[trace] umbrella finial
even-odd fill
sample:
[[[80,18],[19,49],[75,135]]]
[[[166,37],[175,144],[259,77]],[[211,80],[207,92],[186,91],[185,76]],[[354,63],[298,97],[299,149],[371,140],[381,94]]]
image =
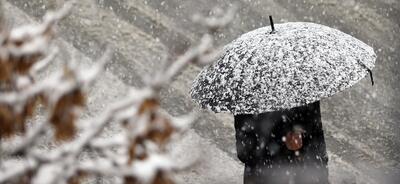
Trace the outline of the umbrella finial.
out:
[[[275,33],[275,29],[272,17],[270,14],[269,18],[272,31],[271,30],[270,34]]]

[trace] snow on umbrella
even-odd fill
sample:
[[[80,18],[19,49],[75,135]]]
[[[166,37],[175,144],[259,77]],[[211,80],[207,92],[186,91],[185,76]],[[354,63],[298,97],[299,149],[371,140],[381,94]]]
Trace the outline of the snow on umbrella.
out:
[[[270,17],[271,27],[263,27],[244,34],[226,46],[220,58],[213,64],[202,70],[193,83],[190,93],[193,99],[203,107],[216,112],[228,111],[234,114],[255,114],[291,108],[311,103],[339,92],[353,85],[366,76],[370,72],[372,84],[373,82],[371,70],[374,66],[376,55],[371,47],[357,39],[336,29],[314,23],[300,22],[292,22],[275,25],[276,31]]]

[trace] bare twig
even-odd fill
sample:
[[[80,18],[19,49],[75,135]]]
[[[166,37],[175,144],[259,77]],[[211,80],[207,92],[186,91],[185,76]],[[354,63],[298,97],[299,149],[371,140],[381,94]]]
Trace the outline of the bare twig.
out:
[[[54,47],[50,50],[50,54],[40,61],[33,65],[31,70],[30,73],[31,76],[35,76],[36,75],[40,72],[44,70],[55,58],[59,52],[59,51],[58,47]]]

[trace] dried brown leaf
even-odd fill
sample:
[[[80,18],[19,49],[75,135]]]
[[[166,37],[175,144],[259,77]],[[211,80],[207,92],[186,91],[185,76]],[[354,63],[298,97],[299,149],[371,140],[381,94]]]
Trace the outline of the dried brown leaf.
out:
[[[175,130],[167,118],[158,116],[155,120],[151,122],[150,127],[150,128],[146,137],[147,138],[153,141],[159,145],[163,145],[168,141],[172,134]]]
[[[10,106],[5,104],[0,104],[0,137],[7,137],[11,136],[16,133],[24,133],[25,131],[25,123],[26,119],[30,117],[33,113],[35,108],[36,101],[36,97],[28,100],[24,107],[22,112],[18,113]]]
[[[11,80],[12,74],[12,70],[13,66],[12,65],[9,61],[5,60],[2,60],[0,56],[0,82],[9,82]]]
[[[138,159],[139,160],[143,160],[147,158],[148,156],[147,152],[143,149],[145,148],[143,143],[144,139],[141,137],[137,137],[132,143],[129,148],[129,159],[128,163],[131,164],[134,160]],[[141,147],[144,148],[138,151],[137,147]]]
[[[36,96],[31,99],[27,100],[27,102],[24,107],[24,109],[22,113],[23,116],[27,118],[31,117],[34,113],[36,108],[36,106],[39,102],[40,99],[39,96]]]
[[[138,180],[139,179],[137,179],[134,177],[130,176],[126,176],[124,179],[124,184],[140,184]]]
[[[14,71],[17,73],[26,75],[34,64],[42,57],[42,54],[40,53],[36,53],[34,54],[29,55],[25,55],[18,57],[12,58],[12,62],[15,63],[14,66]]]
[[[168,177],[168,175],[161,171],[159,171],[155,177],[152,183],[153,184],[174,184],[173,180]]]
[[[8,137],[15,133],[14,124],[14,113],[10,107],[8,105],[0,104],[0,137]]]
[[[85,97],[83,92],[78,88],[60,98],[57,102],[54,108],[51,116],[50,121],[53,125],[55,129],[55,136],[56,140],[66,140],[70,139],[74,136],[76,131],[75,124],[76,116],[74,108],[78,106],[83,106],[85,103]]]
[[[158,100],[154,98],[152,98],[144,100],[142,104],[140,106],[138,112],[139,115],[144,113],[145,112],[152,111],[157,107],[159,106],[159,102]]]
[[[80,184],[83,178],[87,176],[87,174],[86,173],[82,171],[78,171],[75,175],[68,179],[67,183],[70,184]]]
[[[51,119],[52,124],[53,123],[55,130],[55,137],[57,141],[59,140],[63,141],[66,140],[70,140],[74,136],[76,132],[76,128],[74,123],[75,119],[75,117],[74,113],[68,112],[70,113],[65,112],[64,113],[60,113],[55,116]]]

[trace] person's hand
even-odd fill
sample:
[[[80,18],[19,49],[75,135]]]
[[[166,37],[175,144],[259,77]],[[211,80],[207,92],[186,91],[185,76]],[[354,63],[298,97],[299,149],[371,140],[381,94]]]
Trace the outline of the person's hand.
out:
[[[294,130],[288,132],[285,137],[285,144],[288,149],[294,151],[296,151],[302,148],[303,144],[303,139],[302,141],[303,136],[301,135],[305,132],[304,131],[301,127],[296,127],[292,129]]]

